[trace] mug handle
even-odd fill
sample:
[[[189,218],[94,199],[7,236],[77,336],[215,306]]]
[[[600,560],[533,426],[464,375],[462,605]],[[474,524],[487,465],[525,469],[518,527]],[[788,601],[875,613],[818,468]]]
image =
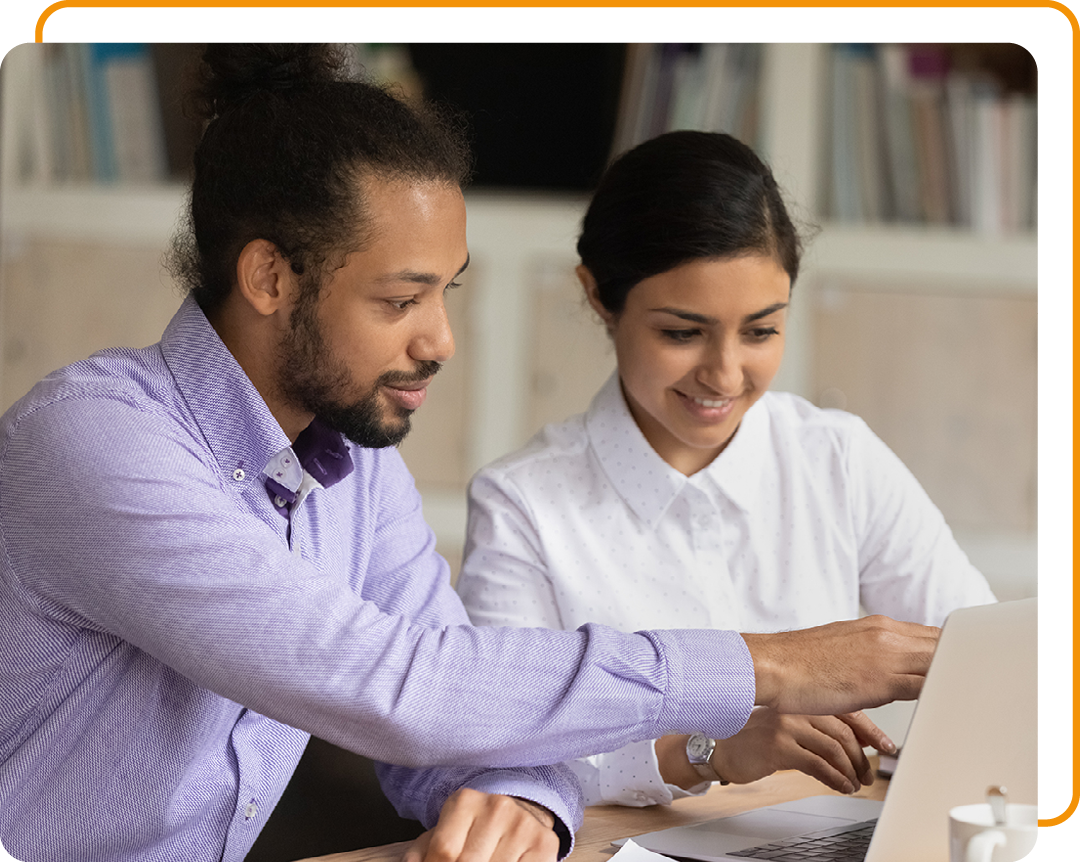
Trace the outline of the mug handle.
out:
[[[1006,834],[997,830],[990,830],[973,835],[967,844],[966,862],[991,862],[994,849],[1007,843]]]

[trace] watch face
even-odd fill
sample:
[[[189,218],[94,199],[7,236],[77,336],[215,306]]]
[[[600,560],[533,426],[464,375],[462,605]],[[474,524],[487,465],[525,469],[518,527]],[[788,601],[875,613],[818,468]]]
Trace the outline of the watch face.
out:
[[[687,754],[692,758],[702,760],[708,759],[708,757],[711,753],[711,740],[707,737],[701,734],[693,734],[687,742]]]

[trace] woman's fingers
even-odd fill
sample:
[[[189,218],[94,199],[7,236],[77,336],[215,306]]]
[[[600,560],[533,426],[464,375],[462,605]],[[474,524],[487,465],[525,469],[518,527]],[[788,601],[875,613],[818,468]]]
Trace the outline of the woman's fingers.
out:
[[[837,716],[812,717],[809,722],[817,733],[807,735],[805,743],[806,747],[830,764],[836,770],[843,773],[852,784],[851,793],[859,787],[873,782],[873,773],[860,741],[848,723]]]
[[[897,750],[895,743],[864,713],[860,711],[853,713],[848,713],[837,716],[838,719],[846,723],[852,730],[862,746],[869,747],[891,754],[895,754]]]

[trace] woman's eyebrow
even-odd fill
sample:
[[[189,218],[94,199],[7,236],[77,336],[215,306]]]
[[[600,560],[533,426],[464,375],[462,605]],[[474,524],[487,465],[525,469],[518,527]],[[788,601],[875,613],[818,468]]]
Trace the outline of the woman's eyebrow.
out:
[[[746,323],[753,322],[785,308],[788,306],[788,302],[778,302],[759,311],[746,316],[743,321]]]
[[[718,319],[711,316],[670,307],[660,307],[652,309],[652,311],[671,315],[687,321],[703,325],[712,325],[717,323]],[[743,322],[749,323],[770,315],[787,307],[788,302],[779,302],[744,317]]]
[[[654,312],[668,314],[687,321],[697,323],[703,325],[712,325],[718,322],[716,318],[710,316],[678,309],[671,307],[659,307],[659,308],[650,309]]]

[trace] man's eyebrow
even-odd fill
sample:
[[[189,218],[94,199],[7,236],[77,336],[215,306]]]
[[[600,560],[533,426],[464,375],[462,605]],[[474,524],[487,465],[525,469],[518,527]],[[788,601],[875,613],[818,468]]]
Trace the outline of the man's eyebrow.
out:
[[[412,270],[403,270],[387,274],[378,278],[377,281],[383,283],[395,283],[404,282],[434,286],[442,284],[443,280],[440,275]],[[463,273],[470,263],[470,256],[467,256],[465,262],[453,276],[455,278]]]
[[[718,318],[672,307],[659,307],[651,310],[671,315],[687,321],[707,326],[717,324]],[[743,323],[749,323],[768,316],[787,307],[788,302],[778,302],[756,312],[749,314],[743,319]]]

